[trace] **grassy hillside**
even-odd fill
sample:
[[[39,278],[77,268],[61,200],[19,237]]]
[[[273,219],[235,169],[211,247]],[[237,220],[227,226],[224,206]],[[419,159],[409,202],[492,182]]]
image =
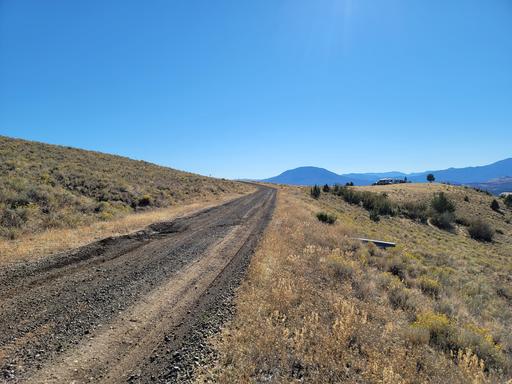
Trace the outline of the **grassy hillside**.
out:
[[[245,185],[230,181],[209,178],[118,156],[9,138],[0,136],[0,237],[15,238],[25,233],[35,233],[49,228],[72,227],[101,220],[107,220],[136,211],[159,207],[165,207],[200,198],[248,190]]]
[[[419,382],[486,383],[505,382],[512,377],[512,336],[510,330],[512,319],[512,239],[511,210],[502,206],[499,213],[490,208],[492,197],[471,189],[433,184],[374,187],[355,187],[355,191],[385,192],[394,209],[411,203],[429,205],[434,193],[443,192],[455,206],[454,216],[468,220],[481,217],[497,231],[492,242],[477,241],[471,238],[465,225],[456,223],[450,230],[439,229],[427,221],[409,218],[397,212],[392,215],[381,214],[378,221],[370,218],[370,212],[360,204],[352,204],[332,192],[322,192],[317,200],[312,198],[308,189],[287,187],[280,190],[276,212],[259,250],[253,259],[248,276],[238,293],[236,318],[213,343],[219,354],[217,361],[202,373],[200,379],[212,382],[309,382],[313,383],[336,382],[403,383]],[[381,250],[352,239],[361,236],[396,242],[397,248]],[[325,212],[338,218],[332,225],[321,222],[319,212]]]

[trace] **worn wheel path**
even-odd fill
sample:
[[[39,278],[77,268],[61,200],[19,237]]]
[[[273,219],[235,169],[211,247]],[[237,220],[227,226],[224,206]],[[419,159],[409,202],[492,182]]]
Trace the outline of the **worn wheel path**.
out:
[[[102,382],[106,383],[179,381],[180,374],[193,360],[182,355],[189,349],[197,351],[197,333],[207,320],[223,308],[226,293],[246,266],[259,237],[270,219],[274,207],[276,191],[260,186],[256,192],[218,206],[168,222],[154,224],[144,230],[125,236],[105,239],[70,252],[57,255],[35,262],[0,268],[0,382],[55,383]]]

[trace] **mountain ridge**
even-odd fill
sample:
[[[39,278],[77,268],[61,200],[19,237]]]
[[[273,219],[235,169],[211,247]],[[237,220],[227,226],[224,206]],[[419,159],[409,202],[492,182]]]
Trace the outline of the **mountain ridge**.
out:
[[[439,170],[429,170],[421,172],[404,173],[399,171],[383,172],[355,173],[338,174],[321,167],[307,166],[287,170],[276,176],[261,180],[267,182],[280,184],[301,185],[326,184],[345,184],[352,181],[355,185],[366,185],[371,184],[381,178],[387,177],[396,178],[406,178],[410,181],[417,182],[426,182],[426,177],[430,172],[436,177],[436,181],[471,185],[500,183],[500,191],[504,188],[508,188],[512,189],[512,183],[508,183],[508,178],[512,178],[512,158],[507,158],[487,165],[463,167],[459,168],[452,167]],[[507,181],[506,183],[502,182],[504,177]],[[496,188],[490,188],[492,191]]]

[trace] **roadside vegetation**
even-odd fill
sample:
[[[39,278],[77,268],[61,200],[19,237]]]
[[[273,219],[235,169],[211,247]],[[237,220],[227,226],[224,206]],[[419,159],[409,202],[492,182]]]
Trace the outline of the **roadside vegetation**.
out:
[[[321,189],[315,185],[310,192],[312,197],[318,199],[322,193],[330,193],[340,197],[346,202],[353,205],[360,206],[369,212],[369,218],[375,222],[379,222],[382,215],[391,217],[398,216],[406,218],[425,224],[431,224],[442,230],[454,231],[456,223],[467,228],[467,233],[475,240],[491,242],[495,231],[490,224],[481,218],[468,219],[464,216],[457,217],[455,203],[442,191],[432,192],[430,199],[426,199],[424,195],[421,200],[410,200],[398,201],[390,199],[387,192],[375,192],[368,190],[362,190],[352,187],[336,185],[332,187],[326,185]],[[497,199],[492,199],[489,208],[498,213],[502,213]],[[469,202],[469,197],[465,194],[463,202]]]
[[[281,188],[274,217],[251,264],[247,278],[238,291],[235,318],[212,343],[219,355],[212,365],[201,370],[198,382],[268,382],[277,383],[300,382],[356,382],[407,383],[414,382],[503,383],[512,378],[512,294],[510,277],[512,273],[512,239],[511,210],[502,208],[501,214],[491,208],[492,197],[474,190],[432,183],[423,185],[407,184],[398,186],[358,187],[339,193],[321,193],[316,200],[304,189],[288,187]],[[498,229],[492,242],[472,239],[466,225],[457,223],[457,217],[470,226],[479,219]],[[455,217],[450,230],[441,229],[427,223],[433,214],[449,212]],[[357,242],[351,237],[364,237],[396,242],[397,248],[383,250]],[[314,216],[318,211],[334,213],[338,220],[332,225],[326,225]],[[369,217],[368,209],[387,207],[377,223]],[[412,219],[404,214],[405,206],[421,218]],[[423,212],[427,212],[427,219],[421,219]]]
[[[321,211],[323,212],[318,212],[316,215],[317,219],[322,222],[328,224],[333,224],[336,222],[337,218],[335,215],[325,212]]]
[[[0,136],[0,238],[15,239],[26,234],[32,234],[55,228],[72,228],[100,221],[108,221],[132,213],[157,208],[162,208],[206,198],[247,191],[251,188],[242,184],[224,180],[219,180],[183,172],[141,161],[106,154],[9,138]]]

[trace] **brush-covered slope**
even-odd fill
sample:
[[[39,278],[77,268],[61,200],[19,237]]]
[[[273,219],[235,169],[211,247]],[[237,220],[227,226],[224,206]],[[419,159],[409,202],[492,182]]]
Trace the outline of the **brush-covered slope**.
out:
[[[0,136],[0,236],[13,238],[22,233],[35,232],[54,227],[70,227],[98,220],[107,220],[119,215],[153,207],[163,207],[199,198],[226,193],[243,191],[248,188],[241,183],[205,177],[119,156],[4,137]]]
[[[471,189],[432,183],[348,188],[355,193],[367,192],[376,197],[374,203],[383,203],[384,199],[404,207],[429,203],[436,192],[443,192],[454,205],[457,221],[452,230],[442,230],[425,221],[410,219],[399,213],[372,219],[364,205],[346,201],[334,188],[315,199],[310,195],[310,188],[280,187],[274,216],[253,258],[245,281],[237,292],[235,317],[222,334],[212,341],[220,356],[204,373],[205,382],[264,382],[289,383],[293,382],[316,383],[508,383],[512,376],[512,336],[510,329],[512,314],[511,264],[512,246],[512,210],[501,201],[499,210],[490,208],[494,197]],[[484,220],[497,231],[491,243],[471,239],[464,223],[476,219]],[[384,250],[356,241],[353,237],[367,237],[395,242],[397,247]],[[317,217],[322,211],[338,218],[333,224],[322,223]]]

